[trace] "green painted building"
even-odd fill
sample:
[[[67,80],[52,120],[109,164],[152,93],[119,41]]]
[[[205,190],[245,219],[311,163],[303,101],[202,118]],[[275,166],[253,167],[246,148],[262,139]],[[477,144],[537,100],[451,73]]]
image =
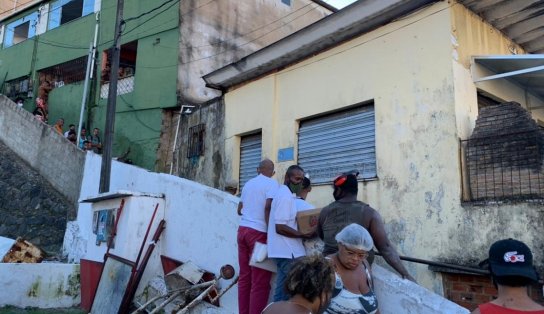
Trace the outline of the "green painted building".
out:
[[[24,108],[33,112],[37,97],[46,98],[49,114],[48,124],[54,124],[59,117],[65,118],[65,132],[70,124],[78,124],[80,114],[89,47],[94,40],[96,28],[97,47],[83,122],[87,129],[100,128],[103,137],[105,121],[109,80],[109,52],[113,42],[116,8],[117,0],[49,0],[38,3],[0,21],[0,92],[15,100],[19,98],[24,100]],[[125,1],[124,12],[125,23],[123,27],[113,152],[113,156],[120,156],[130,149],[128,156],[135,164],[148,169],[154,169],[161,130],[163,109],[176,107],[177,102],[176,89],[179,46],[179,1],[164,1],[133,0]],[[162,2],[167,4],[154,11]]]

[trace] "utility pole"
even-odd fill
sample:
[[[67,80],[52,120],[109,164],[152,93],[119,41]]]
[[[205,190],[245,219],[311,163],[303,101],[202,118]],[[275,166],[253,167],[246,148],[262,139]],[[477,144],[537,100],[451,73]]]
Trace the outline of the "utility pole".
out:
[[[114,40],[112,50],[110,79],[108,96],[106,122],[104,140],[104,144],[100,176],[99,193],[109,192],[110,188],[111,171],[112,149],[114,129],[115,119],[116,105],[117,91],[118,75],[120,52],[120,41],[122,30],[122,25],[124,24],[123,17],[124,0],[117,0],[117,9],[115,29]]]

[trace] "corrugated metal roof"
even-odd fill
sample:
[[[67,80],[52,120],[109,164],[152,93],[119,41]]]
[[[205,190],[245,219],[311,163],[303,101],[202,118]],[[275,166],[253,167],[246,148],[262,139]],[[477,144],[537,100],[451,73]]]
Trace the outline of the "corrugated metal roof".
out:
[[[521,46],[529,53],[540,54],[544,54],[544,0],[457,0],[469,9],[480,16],[515,42]]]

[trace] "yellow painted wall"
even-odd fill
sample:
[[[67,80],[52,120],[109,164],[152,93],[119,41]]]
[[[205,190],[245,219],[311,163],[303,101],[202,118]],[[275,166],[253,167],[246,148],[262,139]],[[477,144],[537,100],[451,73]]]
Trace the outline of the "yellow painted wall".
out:
[[[511,81],[507,79],[502,79],[473,83],[473,77],[482,77],[497,74],[472,63],[472,56],[500,55],[525,54],[524,50],[499,31],[462,5],[455,2],[451,11],[452,33],[452,59],[454,71],[456,103],[459,136],[464,139],[468,138],[472,132],[478,111],[476,94],[478,90],[495,98],[502,101],[515,101],[519,103],[526,109],[530,111],[535,119],[544,120],[544,102]]]
[[[475,265],[484,258],[491,243],[507,236],[517,237],[531,244],[544,243],[543,237],[530,223],[539,220],[535,205],[519,204],[473,207],[461,204],[461,173],[458,139],[469,137],[477,116],[476,87],[472,80],[469,61],[471,55],[506,53],[505,40],[485,33],[488,29],[473,20],[465,9],[455,2],[438,2],[417,12],[283,70],[234,89],[225,94],[225,122],[226,152],[229,176],[238,177],[239,165],[239,136],[251,131],[263,129],[263,156],[276,161],[277,149],[294,146],[296,155],[299,120],[361,103],[375,103],[377,179],[359,185],[359,199],[368,203],[379,211],[385,220],[387,232],[401,254],[425,259]],[[438,293],[443,293],[440,275],[419,264],[405,263],[422,285]],[[308,198],[309,202],[321,208],[333,201],[331,185],[314,187]],[[505,100],[519,99],[519,88],[497,81],[486,90],[497,89]],[[276,164],[276,179],[282,182],[285,169],[296,161]]]
[[[263,129],[263,155],[275,161],[278,149],[294,146],[296,154],[298,124],[300,119],[362,103],[374,102],[376,125],[376,147],[378,180],[360,184],[359,198],[369,203],[381,212],[401,253],[424,258],[432,258],[433,251],[424,248],[430,246],[440,250],[441,243],[437,223],[447,223],[446,209],[434,204],[449,199],[459,199],[459,184],[447,189],[442,182],[459,182],[459,170],[447,166],[456,161],[457,141],[455,130],[454,101],[451,68],[449,12],[447,3],[438,3],[416,14],[388,25],[281,71],[228,92],[225,96],[225,118],[226,156],[232,156],[230,176],[237,177],[239,169],[239,135],[254,130]],[[333,200],[331,185],[315,186],[308,200],[317,206],[325,206]],[[425,266],[407,265],[427,287],[441,292],[441,286]],[[295,162],[284,162],[276,165],[276,180],[281,181],[286,168]],[[432,160],[432,166],[414,161]]]

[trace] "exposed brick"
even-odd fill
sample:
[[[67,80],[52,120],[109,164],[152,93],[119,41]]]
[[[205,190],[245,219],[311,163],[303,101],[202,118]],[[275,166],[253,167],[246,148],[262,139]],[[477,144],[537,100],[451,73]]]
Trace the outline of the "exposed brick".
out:
[[[481,285],[469,285],[468,287],[468,291],[474,293],[483,293],[483,286]]]
[[[483,292],[485,294],[489,295],[496,296],[497,294],[498,293],[496,288],[492,286],[488,286],[490,287],[484,287]]]
[[[468,292],[469,290],[469,286],[465,283],[459,282],[457,283],[453,283],[452,286],[452,291],[464,292]]]

